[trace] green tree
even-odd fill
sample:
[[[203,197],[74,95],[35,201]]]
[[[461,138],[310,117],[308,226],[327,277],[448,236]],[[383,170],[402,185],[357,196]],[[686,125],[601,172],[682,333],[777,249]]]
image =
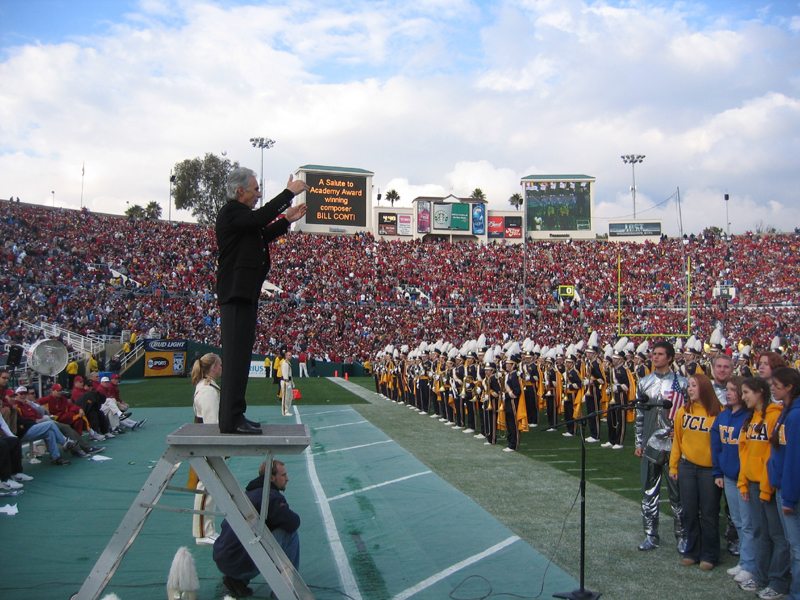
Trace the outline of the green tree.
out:
[[[146,213],[144,208],[138,204],[134,204],[126,209],[125,214],[128,217],[133,220],[141,220],[146,217]]]
[[[188,159],[176,164],[173,170],[175,179],[173,190],[174,201],[176,209],[182,209],[191,210],[192,215],[203,225],[210,225],[214,223],[219,210],[227,201],[225,188],[227,175],[233,169],[239,167],[239,162],[232,162],[228,159],[219,157],[211,153],[206,153],[203,158]]]
[[[470,196],[471,199],[482,200],[486,200],[486,196],[484,192],[479,188],[475,188],[472,192]]]
[[[392,189],[387,191],[385,198],[386,200],[390,201],[392,208],[395,202],[400,200],[400,196],[396,190]]]
[[[152,201],[145,207],[144,211],[148,220],[157,220],[161,217],[162,213],[162,208],[157,201]]]
[[[513,206],[518,210],[520,209],[523,203],[523,198],[520,193],[516,193],[509,197],[509,203]]]

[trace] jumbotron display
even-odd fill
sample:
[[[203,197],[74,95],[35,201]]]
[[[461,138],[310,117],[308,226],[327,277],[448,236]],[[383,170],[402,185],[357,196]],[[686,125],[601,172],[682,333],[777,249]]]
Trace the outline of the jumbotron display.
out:
[[[527,231],[574,231],[591,230],[591,181],[561,181],[523,181],[524,185]]]
[[[308,172],[305,179],[311,189],[305,193],[307,208],[306,223],[316,225],[345,225],[362,227],[366,226],[367,210],[367,178],[363,176],[342,175],[330,173]]]

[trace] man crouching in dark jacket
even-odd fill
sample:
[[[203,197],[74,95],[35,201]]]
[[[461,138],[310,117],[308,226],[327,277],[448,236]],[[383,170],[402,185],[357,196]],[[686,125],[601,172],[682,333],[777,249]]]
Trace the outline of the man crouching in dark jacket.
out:
[[[270,478],[270,492],[266,525],[295,568],[299,570],[299,535],[300,517],[289,508],[286,498],[282,494],[289,480],[284,462],[273,460]],[[224,576],[223,583],[233,596],[239,598],[250,596],[254,592],[247,584],[260,572],[226,520],[221,523],[221,532],[213,546],[213,559]],[[259,476],[251,481],[246,488],[246,494],[257,511],[261,506],[265,477],[266,461],[259,468]]]

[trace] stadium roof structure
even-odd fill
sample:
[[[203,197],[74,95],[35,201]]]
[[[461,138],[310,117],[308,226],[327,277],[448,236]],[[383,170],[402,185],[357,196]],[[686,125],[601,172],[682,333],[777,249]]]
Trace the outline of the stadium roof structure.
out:
[[[430,197],[422,196],[414,198],[411,202],[426,201],[430,201],[440,203],[481,203],[486,204],[488,201],[474,198],[461,198],[451,194],[445,197],[438,196],[436,197]]]
[[[338,172],[345,173],[351,173],[367,175],[374,175],[374,173],[370,171],[362,169],[332,166],[316,165],[303,165],[297,170],[311,171]]]
[[[577,174],[540,174],[536,175],[529,175],[522,178],[521,181],[544,181],[548,182],[553,181],[580,181],[584,180],[589,181],[594,181],[596,178],[592,176]]]

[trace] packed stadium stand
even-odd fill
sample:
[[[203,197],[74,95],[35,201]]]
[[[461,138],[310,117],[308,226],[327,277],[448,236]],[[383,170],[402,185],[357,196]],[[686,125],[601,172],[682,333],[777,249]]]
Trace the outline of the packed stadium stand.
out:
[[[490,342],[530,337],[542,345],[577,341],[596,329],[602,342],[612,342],[620,328],[627,333],[687,333],[687,279],[691,286],[691,332],[706,340],[719,320],[723,322],[729,342],[751,337],[755,347],[767,347],[776,334],[797,345],[800,276],[796,234],[733,236],[729,242],[716,237],[664,238],[659,244],[611,243],[604,241],[532,242],[525,247],[432,241],[383,242],[369,235],[327,236],[291,233],[272,245],[271,292],[263,296],[255,351],[267,354],[275,344],[292,343],[303,333],[311,350],[337,362],[351,356],[360,362],[385,345],[443,338],[456,344],[484,333]],[[213,229],[189,223],[133,220],[122,217],[2,201],[0,207],[3,258],[0,276],[0,343],[31,341],[19,322],[47,322],[75,332],[115,334],[127,330],[218,345],[218,312],[214,297],[216,248]],[[581,301],[566,301],[558,296],[558,285],[575,285]],[[737,296],[727,301],[713,296],[715,287],[734,286]],[[620,279],[622,318],[618,324],[618,257],[622,258]],[[523,308],[523,283],[528,291],[528,306]]]

